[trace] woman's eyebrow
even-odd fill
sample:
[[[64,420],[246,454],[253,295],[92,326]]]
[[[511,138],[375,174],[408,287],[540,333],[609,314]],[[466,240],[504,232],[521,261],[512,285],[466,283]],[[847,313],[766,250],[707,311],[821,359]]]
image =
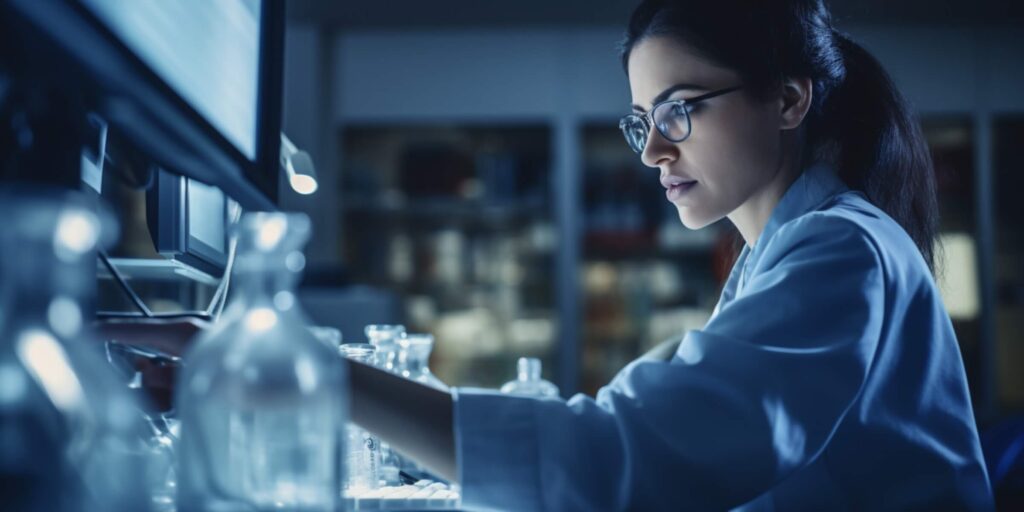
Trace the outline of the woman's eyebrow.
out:
[[[707,90],[707,88],[699,85],[686,83],[680,83],[672,86],[659,93],[651,102],[652,106],[657,104],[665,100],[672,94],[680,90],[696,90],[700,91]],[[633,103],[632,110],[639,112],[644,112],[644,109]]]

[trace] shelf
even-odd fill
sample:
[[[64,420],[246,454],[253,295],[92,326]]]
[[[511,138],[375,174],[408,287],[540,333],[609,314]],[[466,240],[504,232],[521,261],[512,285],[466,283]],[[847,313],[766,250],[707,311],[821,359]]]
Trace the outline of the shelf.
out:
[[[617,248],[604,247],[598,248],[591,246],[586,246],[582,254],[584,261],[611,261],[615,262],[630,261],[644,261],[674,259],[683,259],[690,260],[694,259],[707,260],[714,257],[714,247],[699,246],[680,248],[663,248],[651,245],[643,246],[625,246]]]
[[[191,281],[201,284],[215,287],[219,285],[220,279],[195,269],[175,260],[165,259],[117,258],[111,258],[109,262],[128,280],[140,280],[164,282],[180,282],[184,280]],[[98,262],[98,279],[113,279],[113,277],[105,266]]]
[[[429,199],[420,199],[412,201],[387,201],[348,197],[341,201],[341,209],[346,213],[372,215],[394,221],[410,220],[425,221],[432,224],[441,223],[505,226],[536,220],[548,220],[550,215],[543,199],[533,200],[523,200],[505,203],[489,203],[477,200],[460,200],[447,198]]]

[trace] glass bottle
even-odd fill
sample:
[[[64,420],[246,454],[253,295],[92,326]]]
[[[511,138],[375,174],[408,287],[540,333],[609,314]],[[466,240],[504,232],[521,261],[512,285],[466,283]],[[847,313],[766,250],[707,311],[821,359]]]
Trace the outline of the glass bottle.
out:
[[[238,237],[231,303],[215,327],[197,337],[186,356],[176,389],[176,406],[180,419],[178,490],[179,509],[194,511],[279,509],[334,511],[341,501],[342,465],[347,404],[345,368],[336,353],[310,333],[293,291],[305,261],[300,249],[309,238],[310,222],[306,215],[261,212],[245,214],[234,231]]]
[[[398,339],[399,351],[396,372],[405,378],[443,390],[449,389],[442,381],[432,374],[428,366],[430,354],[434,343],[434,337],[429,334],[411,334]]]
[[[100,354],[101,345],[90,332],[91,307],[95,299],[97,249],[111,243],[116,231],[112,216],[78,192],[23,188],[0,190],[0,216],[4,224],[0,234],[0,296],[4,306],[0,312],[0,441],[0,485],[3,489],[3,510],[89,511],[94,510],[117,511],[150,510],[146,477],[148,453],[143,443],[145,425],[139,403]]]
[[[367,338],[368,342],[376,348],[375,362],[374,366],[389,371],[394,371],[399,350],[398,340],[405,336],[405,327],[402,325],[372,324],[364,327],[364,332]]]
[[[541,377],[542,364],[538,358],[519,358],[517,364],[517,379],[505,383],[500,389],[501,393],[538,397],[549,397],[556,398],[560,395],[557,386]]]
[[[380,457],[379,440],[368,432],[350,422],[347,428],[348,435],[347,444],[349,448],[346,459],[347,478],[346,489],[352,491],[374,489],[378,487],[379,477]],[[351,344],[342,344],[339,349],[342,356],[348,359],[370,365],[375,361],[375,347],[369,344],[353,343]]]

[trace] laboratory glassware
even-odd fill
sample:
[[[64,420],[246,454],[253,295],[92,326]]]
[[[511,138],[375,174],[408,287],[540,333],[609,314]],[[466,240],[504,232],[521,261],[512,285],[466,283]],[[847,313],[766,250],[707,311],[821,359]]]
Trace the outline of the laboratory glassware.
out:
[[[405,336],[405,327],[402,325],[371,324],[364,327],[364,332],[369,343],[376,348],[374,366],[393,372],[396,364],[399,350],[398,340]]]
[[[296,283],[305,263],[301,249],[310,235],[310,221],[305,215],[261,212],[245,214],[234,229],[238,238],[230,304],[213,329],[199,335],[185,357],[183,370],[176,387],[176,406],[181,422],[178,450],[178,504],[185,510],[277,509],[334,511],[341,501],[345,426],[347,418],[347,381],[344,365],[336,353],[313,335],[295,297]]]
[[[347,479],[345,488],[352,491],[364,489],[376,489],[379,485],[379,468],[381,463],[380,444],[379,439],[351,422],[347,427],[349,449],[346,458]],[[369,344],[357,343],[341,345],[339,350],[342,356],[350,360],[371,365],[375,358],[375,347]]]
[[[526,396],[556,398],[560,395],[557,386],[541,377],[542,364],[538,358],[518,358],[517,367],[517,378],[504,384],[500,389],[502,393]]]
[[[117,230],[113,217],[95,201],[78,192],[20,187],[0,190],[0,216],[5,224],[0,233],[0,304],[0,424],[3,430],[0,445],[0,483],[4,490],[4,510],[91,511],[146,511],[150,506],[145,478],[148,456],[144,443],[143,416],[137,400],[102,357],[101,346],[89,328],[95,299],[97,250],[112,243]]]
[[[429,359],[434,343],[434,337],[429,334],[410,334],[398,339],[399,351],[395,372],[406,378],[442,390],[448,390],[447,386],[430,371],[429,364]]]

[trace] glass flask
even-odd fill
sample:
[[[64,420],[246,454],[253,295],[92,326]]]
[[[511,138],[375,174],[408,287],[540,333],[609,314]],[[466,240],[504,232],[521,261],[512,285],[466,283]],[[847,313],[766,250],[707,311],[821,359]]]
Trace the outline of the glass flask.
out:
[[[369,343],[375,347],[376,349],[374,366],[389,371],[394,371],[399,350],[398,339],[405,337],[405,327],[401,325],[371,324],[364,327],[364,332]]]
[[[178,445],[178,505],[181,510],[202,511],[279,509],[333,511],[341,504],[342,460],[347,412],[347,382],[344,365],[336,353],[310,333],[293,291],[305,263],[301,250],[310,234],[310,221],[306,215],[258,212],[245,214],[233,231],[238,236],[230,304],[215,327],[199,335],[186,355],[176,388],[175,406],[181,423]]]
[[[500,389],[501,393],[538,397],[547,397],[556,398],[560,395],[557,386],[541,377],[542,364],[538,358],[519,358],[517,364],[517,379],[505,383]]]
[[[347,427],[347,440],[348,452],[346,458],[346,466],[347,472],[346,489],[353,490],[375,489],[379,486],[380,448],[379,440],[368,432],[354,424],[350,423]],[[375,347],[368,344],[354,343],[352,344],[342,344],[339,349],[340,353],[348,359],[370,365],[375,360]]]
[[[408,379],[446,391],[448,387],[442,381],[432,374],[428,366],[430,354],[432,350],[434,342],[433,336],[429,334],[411,334],[398,339],[399,351],[395,372]]]
[[[0,357],[0,485],[3,489],[2,509],[25,511],[145,511],[151,509],[145,477],[149,453],[144,444],[144,419],[139,403],[102,356],[101,345],[89,331],[95,297],[97,249],[112,243],[116,230],[112,216],[79,192],[26,188],[0,190],[0,216],[5,224],[0,232]]]

